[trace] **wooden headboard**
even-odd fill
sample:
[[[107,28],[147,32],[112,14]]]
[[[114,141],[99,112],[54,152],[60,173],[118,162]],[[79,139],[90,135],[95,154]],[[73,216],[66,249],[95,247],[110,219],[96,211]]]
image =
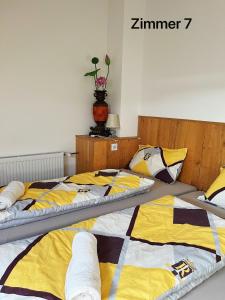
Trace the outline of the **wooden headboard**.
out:
[[[145,116],[139,116],[138,127],[138,134],[141,139],[141,143],[170,148],[180,148],[184,147],[188,148],[188,154],[185,160],[184,165],[179,180],[182,182],[194,185],[200,190],[207,190],[210,185],[219,173],[219,170],[221,166],[225,165],[225,123],[210,122],[179,119],[164,118]]]

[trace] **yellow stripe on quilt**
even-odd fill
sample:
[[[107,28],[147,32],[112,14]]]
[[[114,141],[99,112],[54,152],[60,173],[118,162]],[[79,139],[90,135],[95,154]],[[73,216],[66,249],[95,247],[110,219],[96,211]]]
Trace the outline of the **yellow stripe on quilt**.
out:
[[[109,294],[110,294],[112,280],[114,276],[116,268],[116,265],[111,263],[100,263],[101,284],[101,293],[102,297],[101,298],[102,300],[107,299],[109,298]]]
[[[100,176],[95,176],[95,172],[90,172],[88,173],[84,173],[76,175],[75,175],[71,177],[67,180],[64,182],[71,182],[77,184],[89,184],[104,185],[109,184],[111,183],[113,178],[112,176],[108,177]]]
[[[45,195],[44,196],[42,199],[44,200],[51,201],[59,205],[63,205],[72,204],[75,197],[76,197],[77,193],[76,191],[69,191],[57,190],[53,190],[51,191]]]
[[[123,300],[125,299],[130,300],[141,300],[145,299],[152,300],[156,299],[163,294],[168,291],[175,286],[175,277],[170,271],[161,269],[134,267],[136,266],[123,266],[118,287],[116,294],[116,300]]]
[[[72,254],[72,243],[75,233],[72,231],[57,230],[48,234],[38,243],[32,248],[30,252],[19,261],[10,274],[4,285],[12,287],[19,287],[36,291],[41,291],[50,293],[64,300],[65,298],[64,294],[65,277]]]
[[[54,206],[50,203],[46,202],[40,202],[42,201],[38,202],[39,201],[35,202],[30,208],[29,206],[29,211],[34,211],[44,209],[48,209],[53,207]]]
[[[108,195],[114,195],[115,194],[125,192],[123,191],[127,190],[119,186],[114,186],[110,189],[110,193],[109,191]]]
[[[69,227],[67,228],[78,228],[84,230],[92,230],[92,229],[94,226],[96,222],[96,218],[91,218],[93,219],[90,219],[83,221],[80,222],[72,225]]]
[[[126,176],[120,177],[116,177],[112,185],[112,187],[109,193],[109,195],[115,194],[117,193],[121,193],[126,191],[129,189],[135,189],[140,187],[140,178],[137,176],[132,176],[128,175]]]
[[[169,196],[165,196],[160,198],[153,201],[147,202],[147,203],[142,205],[142,206],[144,205],[148,206],[148,205],[150,206],[155,205],[170,206],[172,207],[174,204],[174,196],[173,196],[167,195]],[[160,210],[161,212],[161,209]]]
[[[173,224],[173,207],[169,207],[163,206],[163,209],[160,205],[153,205],[158,203],[159,204],[159,200],[140,206],[138,214],[138,218],[137,218],[132,232],[132,236],[136,238],[143,239],[152,242],[163,243],[167,243],[171,242],[192,244],[198,246],[206,247],[215,250],[215,244],[211,227],[195,226],[188,224]],[[171,197],[163,197],[160,201],[164,201],[165,198],[165,203],[169,203],[171,201]]]
[[[33,189],[28,189],[25,193],[20,199],[20,200],[29,199],[29,198],[33,199],[37,199],[41,197],[43,195],[49,191],[49,189],[41,189],[31,188]]]
[[[130,175],[132,176],[127,175],[127,176],[120,177],[116,177],[115,182],[115,184],[122,185],[128,188],[136,188],[140,187],[140,178],[137,176]]]
[[[219,227],[217,227],[217,231],[219,239],[221,251],[224,256],[225,254],[225,228]]]
[[[74,199],[77,194],[77,192],[73,191],[69,192],[61,190],[53,190],[48,193],[44,194],[43,194],[41,198],[39,200],[41,201],[34,202],[36,203],[29,208],[30,211],[34,210],[45,209],[50,208],[54,206],[54,204],[59,206],[72,204]]]

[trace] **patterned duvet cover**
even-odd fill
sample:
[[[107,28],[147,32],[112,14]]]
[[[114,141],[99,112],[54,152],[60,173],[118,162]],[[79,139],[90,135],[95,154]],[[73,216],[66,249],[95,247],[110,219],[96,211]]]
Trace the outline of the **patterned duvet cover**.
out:
[[[90,172],[54,180],[29,183],[25,184],[26,188],[25,194],[10,208],[4,211],[0,211],[0,229],[23,224],[29,222],[35,221],[35,218],[47,218],[56,214],[63,213],[74,210],[97,205],[111,201],[120,200],[149,190],[154,183],[153,180],[145,178],[119,170],[105,170],[103,171]]]
[[[199,284],[225,265],[225,220],[220,218],[215,215],[172,196],[167,196],[139,206],[116,212],[78,223],[66,228],[49,232],[48,234],[9,243],[0,246],[0,255],[1,259],[0,270],[0,299],[54,299],[65,299],[64,292],[65,276],[71,256],[71,247],[74,236],[80,231],[88,231],[93,233],[97,239],[98,247],[98,256],[100,265],[102,289],[102,299],[131,300],[177,299]]]

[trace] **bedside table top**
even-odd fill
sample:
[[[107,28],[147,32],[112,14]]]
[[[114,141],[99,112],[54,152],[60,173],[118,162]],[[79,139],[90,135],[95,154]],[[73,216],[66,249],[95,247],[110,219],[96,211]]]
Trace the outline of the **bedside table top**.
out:
[[[110,137],[112,136],[108,137],[92,137],[88,135],[76,135],[77,138],[80,138],[94,140],[117,140],[132,139],[140,139],[140,138],[136,136],[120,137]]]

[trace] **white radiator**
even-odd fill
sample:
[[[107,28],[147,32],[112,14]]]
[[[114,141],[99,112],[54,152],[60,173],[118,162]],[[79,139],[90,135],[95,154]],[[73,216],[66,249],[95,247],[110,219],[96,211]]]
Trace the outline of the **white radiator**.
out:
[[[0,157],[0,186],[8,184],[11,180],[17,180],[25,182],[28,181],[34,181],[48,179],[59,178],[64,176],[64,152],[56,152],[54,153],[37,154],[31,155],[26,155],[10,157]]]

